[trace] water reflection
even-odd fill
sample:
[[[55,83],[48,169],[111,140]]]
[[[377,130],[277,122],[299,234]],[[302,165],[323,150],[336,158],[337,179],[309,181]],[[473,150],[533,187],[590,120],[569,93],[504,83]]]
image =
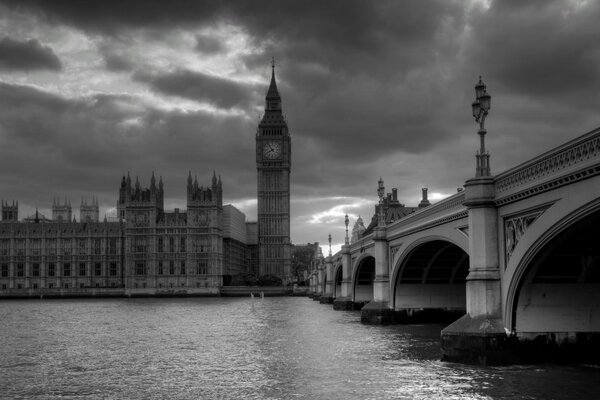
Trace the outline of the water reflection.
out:
[[[440,362],[439,339],[440,325],[378,327],[361,325],[357,312],[335,312],[329,307],[304,298],[227,299],[210,298],[206,299],[150,299],[7,301],[0,303],[0,394],[8,398],[101,398],[314,399],[403,399],[426,398],[461,399],[513,398],[534,399],[560,398],[565,399],[600,398],[600,371],[584,367],[534,366],[486,368]]]

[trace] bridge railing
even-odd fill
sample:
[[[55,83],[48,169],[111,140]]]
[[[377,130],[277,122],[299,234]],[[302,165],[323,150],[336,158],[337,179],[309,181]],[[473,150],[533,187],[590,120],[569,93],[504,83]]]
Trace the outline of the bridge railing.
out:
[[[561,175],[566,175],[571,172],[600,165],[600,127],[588,133],[562,145],[496,176],[495,183],[496,197],[503,197],[532,184]],[[592,168],[592,174],[600,170]]]
[[[466,208],[463,204],[465,200],[465,191],[460,191],[438,202],[419,210],[404,217],[387,226],[388,231],[393,235],[393,232],[400,231],[406,232],[406,231],[416,227],[425,228],[433,224],[437,224],[445,222],[450,218],[466,216],[461,214],[466,213]]]

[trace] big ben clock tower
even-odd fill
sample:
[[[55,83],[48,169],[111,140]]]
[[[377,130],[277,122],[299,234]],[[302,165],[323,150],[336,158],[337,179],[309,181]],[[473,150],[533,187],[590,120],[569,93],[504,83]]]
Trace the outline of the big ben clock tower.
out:
[[[256,150],[258,205],[259,270],[259,275],[274,275],[280,277],[285,284],[291,277],[290,209],[290,179],[291,157],[291,140],[286,122],[282,113],[281,100],[276,83],[273,62],[271,82],[266,97],[265,112],[258,126],[256,137]]]

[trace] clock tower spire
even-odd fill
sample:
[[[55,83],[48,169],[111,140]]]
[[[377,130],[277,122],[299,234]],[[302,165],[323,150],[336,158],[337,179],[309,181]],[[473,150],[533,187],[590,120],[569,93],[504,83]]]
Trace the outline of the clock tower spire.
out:
[[[257,188],[258,210],[259,266],[258,275],[274,275],[280,277],[285,284],[291,279],[290,205],[291,140],[287,124],[282,112],[281,97],[278,90],[275,75],[275,64],[273,59],[271,81],[265,99],[265,111],[258,126],[256,138]]]

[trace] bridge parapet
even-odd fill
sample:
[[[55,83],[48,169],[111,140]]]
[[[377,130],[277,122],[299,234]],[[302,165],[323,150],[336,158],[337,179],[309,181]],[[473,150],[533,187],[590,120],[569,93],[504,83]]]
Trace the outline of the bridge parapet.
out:
[[[387,226],[388,240],[399,234],[403,235],[411,232],[415,230],[423,230],[439,224],[445,223],[457,218],[466,217],[467,209],[463,204],[465,200],[465,192],[461,191],[427,207],[419,210],[402,218]]]
[[[495,177],[496,205],[502,205],[574,182],[600,173],[600,128],[562,145],[499,175]]]

